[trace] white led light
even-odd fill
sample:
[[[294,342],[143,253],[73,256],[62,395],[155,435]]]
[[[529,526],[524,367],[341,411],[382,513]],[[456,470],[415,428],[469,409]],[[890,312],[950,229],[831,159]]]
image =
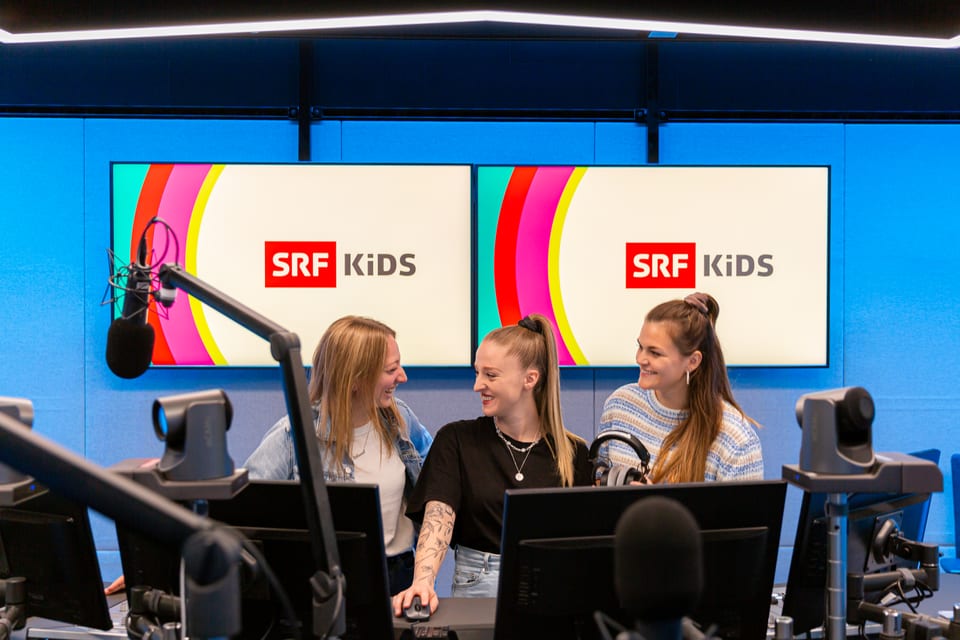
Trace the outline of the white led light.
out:
[[[552,26],[632,32],[669,32],[681,34],[720,36],[744,39],[765,39],[888,46],[950,49],[960,47],[960,36],[941,38],[726,25],[524,12],[494,11],[456,11],[366,16],[183,25],[133,28],[15,33],[0,30],[0,43],[17,44],[224,35],[265,34],[446,24],[493,23]]]

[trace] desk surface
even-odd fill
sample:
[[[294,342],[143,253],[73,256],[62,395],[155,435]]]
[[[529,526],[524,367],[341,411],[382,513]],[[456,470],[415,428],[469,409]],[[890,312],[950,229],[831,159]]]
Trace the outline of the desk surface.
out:
[[[411,623],[404,618],[394,618],[395,638],[408,637],[431,637],[427,631],[455,630],[459,640],[488,640],[493,637],[494,622],[496,611],[496,598],[441,598],[439,607],[427,622]],[[411,633],[403,635],[408,629]],[[414,631],[419,633],[427,635],[416,635]]]
[[[490,640],[493,636],[493,630],[496,607],[496,598],[441,598],[441,605],[428,622],[412,624],[403,618],[394,618],[395,637],[400,638],[406,629],[412,632],[407,635],[413,636],[413,627],[419,627],[421,633],[430,630],[455,630],[460,640]],[[114,640],[127,637],[125,631],[116,629],[109,631],[82,628],[66,623],[38,618],[29,618],[25,628],[14,632],[11,637],[15,640],[40,640],[46,638],[53,640]],[[111,608],[111,614],[125,615],[126,609],[125,593],[107,597]]]
[[[932,617],[941,616],[948,620],[952,618],[952,611],[955,603],[960,603],[960,574],[953,574],[941,573],[940,578],[941,582],[940,587],[933,596],[923,601],[918,608],[921,614]],[[780,604],[775,604],[771,607],[768,637],[772,637],[773,623],[776,617],[780,612]],[[783,594],[785,585],[775,585],[774,590],[774,595]],[[899,605],[892,608],[908,614],[910,609],[905,605]],[[850,625],[848,637],[858,635],[854,627]],[[819,637],[815,629],[811,635],[815,637]],[[875,626],[879,629],[879,625],[869,623]]]
[[[493,626],[497,601],[493,598],[466,599],[462,598],[442,598],[440,607],[428,622],[414,625],[401,618],[396,618],[394,623],[395,637],[400,638],[404,631],[410,631],[408,637],[413,635],[413,626],[421,627],[421,632],[431,629],[444,629],[455,630],[461,640],[490,640],[493,636]],[[34,618],[30,618],[25,629],[13,632],[12,637],[17,640],[47,637],[53,638],[100,639],[117,635],[96,630],[90,632],[64,623]],[[942,574],[940,589],[920,605],[920,612],[930,616],[952,613],[953,605],[960,602],[960,574]],[[108,598],[111,605],[125,600],[121,594]],[[779,612],[779,606],[772,606],[771,611],[771,622]],[[39,628],[57,632],[45,635],[36,633]],[[783,593],[783,584],[774,588],[775,593]],[[899,610],[908,611],[902,604]],[[27,629],[33,629],[28,636]],[[111,613],[115,610],[112,606]]]
[[[14,640],[29,640],[47,638],[54,640],[115,640],[128,637],[123,627],[127,609],[126,594],[122,592],[107,596],[111,617],[115,625],[113,629],[107,631],[77,626],[64,622],[33,617],[28,619],[24,628],[13,632],[10,637]]]

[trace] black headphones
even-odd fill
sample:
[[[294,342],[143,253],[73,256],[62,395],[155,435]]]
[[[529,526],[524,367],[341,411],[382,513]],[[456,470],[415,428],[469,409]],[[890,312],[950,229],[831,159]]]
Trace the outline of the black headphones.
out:
[[[615,431],[608,431],[598,436],[591,444],[588,455],[589,460],[594,466],[594,477],[598,479],[599,486],[620,486],[629,484],[634,481],[644,482],[649,472],[650,453],[639,439],[631,434]],[[609,468],[604,467],[602,472],[598,475],[599,468],[595,465],[600,444],[610,440],[618,440],[627,444],[635,451],[640,461],[640,468],[620,465],[614,465]]]

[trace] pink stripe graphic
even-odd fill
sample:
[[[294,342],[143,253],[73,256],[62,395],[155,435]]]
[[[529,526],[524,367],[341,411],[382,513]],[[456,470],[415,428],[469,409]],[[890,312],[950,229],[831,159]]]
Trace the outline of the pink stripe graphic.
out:
[[[557,207],[567,182],[574,169],[573,167],[541,167],[537,171],[525,200],[518,231],[516,267],[517,288],[521,314],[541,313],[551,320],[557,340],[558,358],[561,364],[573,364],[573,359],[556,329],[557,323],[550,296],[549,281],[549,242]]]
[[[174,166],[161,200],[158,213],[175,231],[179,244],[180,262],[183,266],[190,221],[199,192],[211,165],[183,165],[179,164]],[[176,302],[169,310],[168,318],[161,318],[161,323],[175,362],[179,364],[208,365],[214,364],[201,339],[186,295],[179,294]],[[167,260],[174,260],[174,255],[167,255]]]

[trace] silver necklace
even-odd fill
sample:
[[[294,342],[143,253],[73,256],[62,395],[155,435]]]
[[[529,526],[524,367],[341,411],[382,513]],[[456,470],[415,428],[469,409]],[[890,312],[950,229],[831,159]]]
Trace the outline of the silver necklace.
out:
[[[502,442],[506,445],[512,461],[516,470],[515,478],[518,482],[522,482],[525,477],[522,470],[533,448],[540,440],[539,438],[525,447],[518,447],[509,441],[500,430],[495,422],[496,432]],[[522,462],[518,465],[514,452],[525,454]]]
[[[354,459],[361,457],[366,451],[367,444],[372,428],[371,429],[367,431],[363,440],[361,451],[357,453],[351,454]]]

